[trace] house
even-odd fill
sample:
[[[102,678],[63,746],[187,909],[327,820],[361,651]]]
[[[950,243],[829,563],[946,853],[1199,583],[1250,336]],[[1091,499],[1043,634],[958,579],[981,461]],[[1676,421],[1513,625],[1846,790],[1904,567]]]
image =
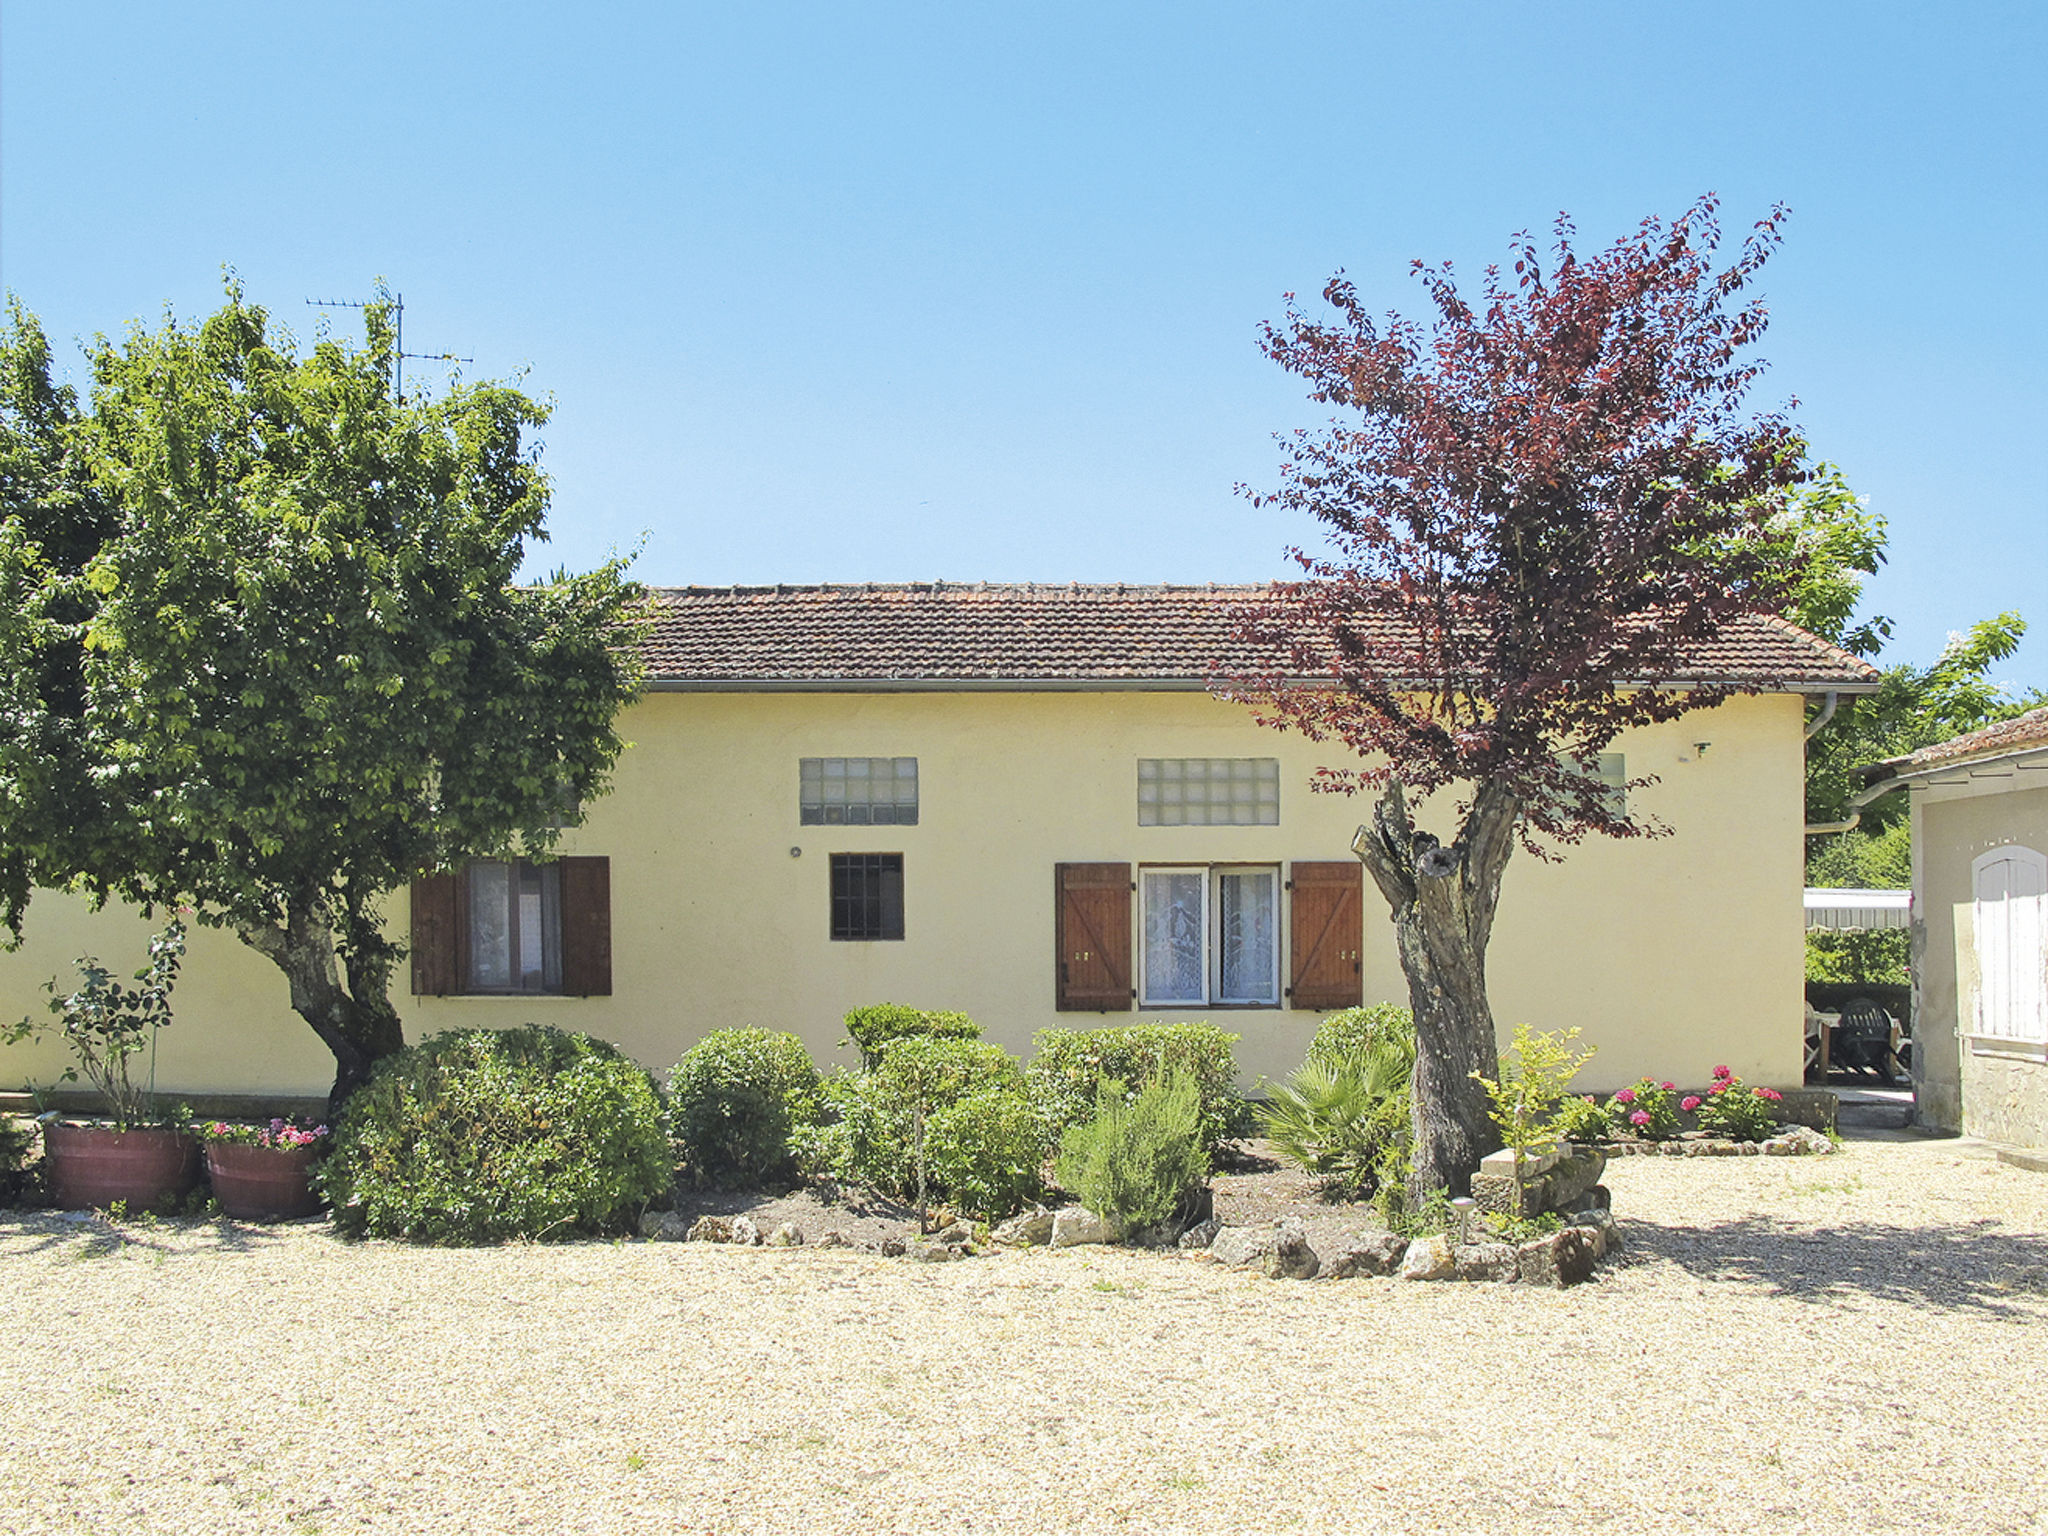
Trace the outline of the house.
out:
[[[478,861],[394,898],[393,927],[413,940],[399,999],[409,1037],[456,1026],[542,1021],[607,1037],[658,1069],[713,1027],[753,1025],[796,1031],[829,1066],[848,1007],[884,999],[969,1012],[999,1044],[1023,1053],[1041,1028],[1205,1018],[1234,1031],[1246,1083],[1295,1069],[1323,1011],[1407,996],[1384,906],[1349,847],[1366,805],[1309,789],[1325,750],[1210,695],[1207,676],[1233,659],[1229,608],[1254,588],[917,584],[661,590],[647,649],[652,685],[626,718],[614,790],[566,836],[558,862]],[[1698,652],[1698,679],[1783,684],[1624,737],[1602,769],[1617,780],[1654,776],[1640,803],[1675,835],[1617,842],[1593,837],[1556,863],[1517,854],[1508,867],[1488,971],[1500,1026],[1579,1027],[1598,1050],[1586,1086],[1616,1086],[1646,1074],[1700,1083],[1721,1063],[1760,1085],[1802,1080],[1803,696],[1873,687],[1868,666],[1780,620],[1754,618]],[[199,933],[156,1066],[160,1087],[189,1090],[319,1093],[332,1076],[329,1056],[291,1012],[276,969],[219,933]],[[94,917],[45,894],[31,911],[26,950],[0,961],[0,1005],[19,1017],[74,954],[139,955],[145,925],[131,915]],[[6,1075],[54,1078],[59,1059],[13,1054]]]
[[[1915,1042],[1912,1062],[1920,1122],[2019,1147],[2048,1147],[2048,895],[2048,709],[2037,710],[1864,769],[1866,792],[1903,787],[1911,796]]]

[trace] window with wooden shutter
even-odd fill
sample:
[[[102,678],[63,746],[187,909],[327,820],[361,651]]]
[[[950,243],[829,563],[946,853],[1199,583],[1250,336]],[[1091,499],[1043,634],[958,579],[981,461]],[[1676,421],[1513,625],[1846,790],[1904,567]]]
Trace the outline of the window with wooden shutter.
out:
[[[458,879],[453,873],[422,877],[412,882],[410,932],[411,991],[416,995],[446,995],[460,991],[457,934],[458,910]]]
[[[1291,869],[1291,1007],[1319,1011],[1359,1006],[1363,998],[1362,959],[1363,865],[1354,861],[1294,863]]]
[[[412,990],[416,995],[539,994],[594,996],[611,994],[611,930],[609,904],[609,859],[583,855],[540,865],[522,860],[471,860],[455,873],[423,877],[412,882],[411,947]]]
[[[1056,864],[1056,1009],[1063,1011],[1128,1011],[1132,1008],[1131,965],[1131,866],[1126,863]]]

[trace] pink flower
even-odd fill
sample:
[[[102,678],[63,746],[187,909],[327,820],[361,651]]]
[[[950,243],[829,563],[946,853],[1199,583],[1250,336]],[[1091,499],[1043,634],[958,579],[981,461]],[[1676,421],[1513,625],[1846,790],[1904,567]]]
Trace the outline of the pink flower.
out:
[[[1668,1081],[1661,1085],[1663,1091],[1670,1092],[1675,1091],[1675,1083]]]
[[[1713,1077],[1718,1080],[1724,1080],[1728,1078],[1732,1075],[1730,1069],[1724,1065],[1720,1065],[1713,1068]]]
[[[1641,1127],[1648,1126],[1651,1122],[1651,1117],[1646,1111],[1638,1110],[1629,1115],[1629,1119],[1632,1124]]]
[[[1709,1093],[1715,1095],[1723,1094],[1732,1086],[1730,1082],[1721,1079],[1710,1086]]]
[[[1615,1101],[1622,1104],[1634,1103],[1637,1097],[1634,1090],[1625,1088],[1618,1091],[1614,1096]]]
[[[1700,1107],[1702,1100],[1698,1095],[1689,1095],[1682,1100],[1681,1107],[1684,1111],[1689,1112],[1693,1111]]]
[[[1774,1089],[1766,1087],[1755,1090],[1758,1097],[1774,1102],[1782,1101],[1782,1094]]]

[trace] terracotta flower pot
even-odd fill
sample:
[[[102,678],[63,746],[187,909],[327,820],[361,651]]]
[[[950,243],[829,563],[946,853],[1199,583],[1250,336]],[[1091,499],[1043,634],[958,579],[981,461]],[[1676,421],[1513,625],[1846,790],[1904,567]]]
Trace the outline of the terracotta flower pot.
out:
[[[199,1164],[196,1139],[184,1132],[158,1126],[123,1130],[55,1122],[43,1126],[47,1179],[53,1200],[61,1209],[104,1208],[120,1200],[132,1214],[150,1210],[162,1214],[176,1211],[196,1184]]]
[[[315,1149],[311,1147],[271,1147],[225,1142],[208,1142],[205,1159],[215,1198],[226,1215],[243,1220],[270,1221],[314,1215],[322,1203],[309,1184]]]

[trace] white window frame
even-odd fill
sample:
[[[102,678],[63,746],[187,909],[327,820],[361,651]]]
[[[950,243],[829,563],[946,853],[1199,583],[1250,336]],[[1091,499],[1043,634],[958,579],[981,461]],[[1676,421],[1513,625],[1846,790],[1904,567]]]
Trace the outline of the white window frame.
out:
[[[1143,864],[1138,867],[1139,900],[1134,904],[1139,976],[1139,1006],[1147,1010],[1206,1007],[1240,1009],[1278,1009],[1286,1005],[1282,990],[1284,885],[1279,863],[1239,862],[1204,864]],[[1199,998],[1160,997],[1155,994],[1149,927],[1151,899],[1150,877],[1192,875],[1201,876],[1202,986]],[[1268,998],[1229,998],[1222,996],[1221,979],[1223,953],[1221,883],[1227,875],[1264,874],[1270,878],[1272,938]]]
[[[1977,980],[1971,1018],[1971,1042],[1977,1051],[2016,1051],[2038,1056],[2048,1050],[2048,952],[2048,856],[2024,845],[2008,844],[1990,850],[1971,861],[1973,947]],[[1983,893],[1984,878],[1993,866],[2004,864],[2028,873],[2021,878],[2034,887],[2030,893],[1987,900]]]

